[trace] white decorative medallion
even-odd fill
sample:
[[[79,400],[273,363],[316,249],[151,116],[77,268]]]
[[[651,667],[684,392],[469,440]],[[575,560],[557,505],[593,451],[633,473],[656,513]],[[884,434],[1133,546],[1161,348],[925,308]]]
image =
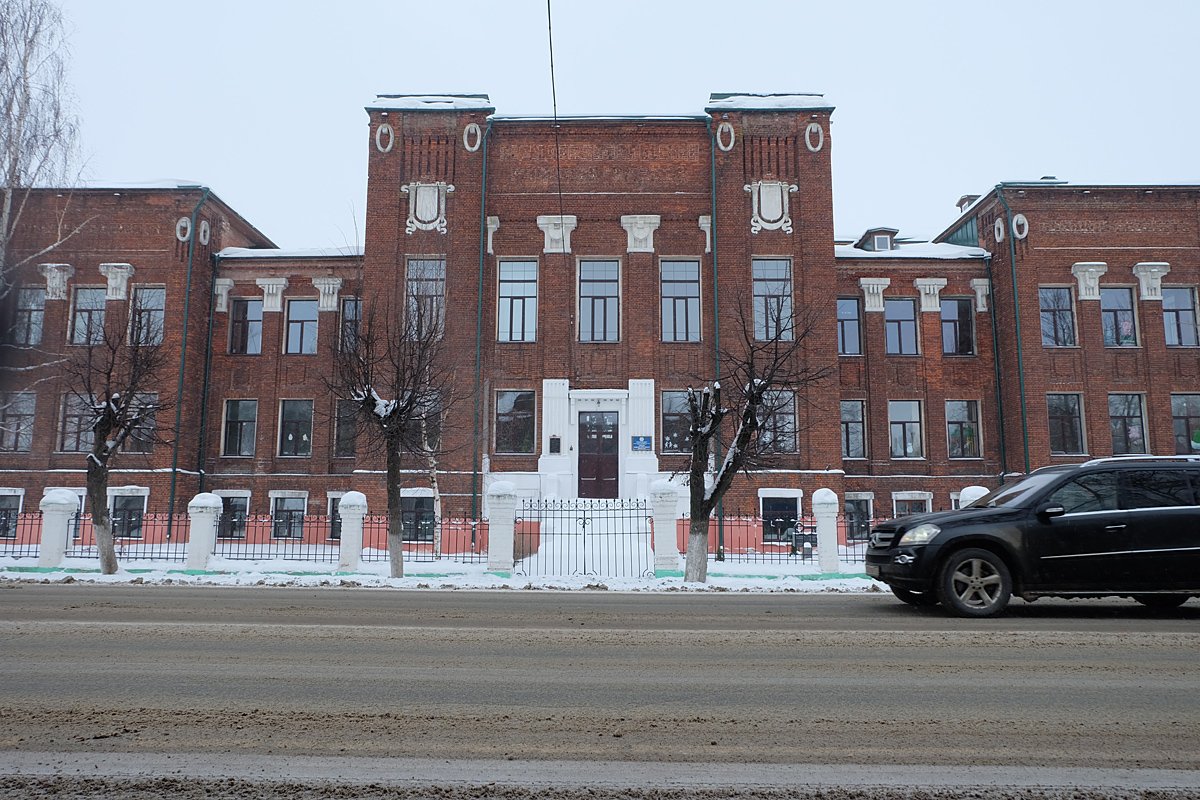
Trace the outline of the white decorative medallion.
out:
[[[805,143],[808,150],[815,153],[820,151],[823,147],[824,141],[824,132],[822,126],[817,122],[812,122],[806,127],[805,134]]]
[[[470,123],[464,127],[463,140],[464,148],[469,152],[476,152],[480,148],[482,141],[482,134],[480,126],[476,123]]]
[[[408,194],[408,217],[405,229],[406,234],[411,234],[418,230],[436,230],[443,234],[447,233],[446,210],[447,194],[454,192],[454,186],[444,182],[428,183],[414,183],[402,185],[400,189]]]
[[[776,181],[760,181],[744,185],[744,190],[750,193],[752,198],[752,210],[751,231],[754,235],[763,230],[780,230],[790,235],[793,231],[789,208],[789,194],[799,191],[797,185]]]
[[[661,223],[661,215],[623,215],[620,219],[622,227],[627,231],[627,251],[631,253],[636,252],[654,252],[653,235]]]
[[[395,138],[393,129],[391,125],[387,123],[383,123],[376,129],[375,142],[378,151],[382,153],[387,153],[391,151],[394,145]]]
[[[718,149],[724,152],[728,152],[733,149],[735,141],[735,132],[731,123],[724,121],[719,124],[716,131],[716,142]]]
[[[1003,220],[999,219],[996,219],[993,227],[994,238],[997,243],[1003,242],[1005,232]]]
[[[1015,239],[1019,240],[1023,240],[1028,236],[1029,230],[1029,224],[1025,214],[1016,214],[1012,220],[1012,232]]]
[[[175,234],[177,239],[182,242],[187,242],[191,235],[191,220],[187,217],[180,217],[177,221],[175,228]]]
[[[201,245],[206,246],[209,244],[211,236],[211,228],[210,223],[206,220],[201,220],[199,224],[198,238]]]

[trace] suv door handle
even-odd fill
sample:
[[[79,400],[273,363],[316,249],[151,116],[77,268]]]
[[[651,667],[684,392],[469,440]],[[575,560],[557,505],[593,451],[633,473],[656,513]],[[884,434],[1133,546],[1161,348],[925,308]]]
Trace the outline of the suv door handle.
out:
[[[1112,531],[1121,530],[1125,528],[1127,524],[1113,524],[1105,526],[1105,531]]]

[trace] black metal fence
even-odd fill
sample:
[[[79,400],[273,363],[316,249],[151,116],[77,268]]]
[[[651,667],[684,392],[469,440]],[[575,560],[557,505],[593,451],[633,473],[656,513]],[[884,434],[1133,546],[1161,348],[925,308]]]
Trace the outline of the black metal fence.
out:
[[[218,532],[214,555],[233,560],[279,560],[333,563],[339,560],[341,519],[337,516],[310,515],[298,512],[278,512],[274,515],[222,514],[218,521]]]
[[[0,555],[16,558],[37,558],[39,554],[42,524],[42,516],[40,511],[24,513],[6,509],[0,511]]]
[[[724,561],[738,563],[815,563],[820,554],[815,519],[811,514],[795,518],[764,518],[757,516],[727,516],[709,520],[708,554],[710,561]],[[863,525],[859,519],[839,515],[837,533],[839,561],[843,563],[864,563],[871,524]],[[690,518],[685,516],[677,522],[677,541],[680,552],[685,554]]]
[[[646,500],[524,500],[514,526],[514,569],[517,574],[547,576],[654,577],[651,514]]]
[[[189,516],[185,513],[146,513],[134,511],[117,511],[110,514],[114,546],[118,559],[185,561],[190,529]],[[76,513],[71,519],[65,556],[79,558],[99,558],[91,514]]]
[[[482,563],[487,561],[489,524],[487,520],[437,519],[430,514],[405,513],[403,521],[403,561],[408,562],[429,562],[444,560],[466,563]],[[367,561],[387,561],[390,557],[388,541],[389,514],[367,515],[364,519],[362,560]]]

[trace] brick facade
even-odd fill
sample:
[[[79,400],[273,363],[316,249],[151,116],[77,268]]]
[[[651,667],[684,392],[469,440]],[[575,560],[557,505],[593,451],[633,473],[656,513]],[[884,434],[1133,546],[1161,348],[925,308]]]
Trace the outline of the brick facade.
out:
[[[47,287],[40,264],[70,264],[65,300],[46,299],[39,354],[10,349],[5,357],[13,367],[69,351],[69,318],[74,288],[106,285],[100,263],[133,264],[130,286],[164,286],[171,373],[160,392],[181,410],[177,445],[122,456],[110,484],[148,488],[150,511],[177,510],[199,489],[249,497],[248,511],[265,514],[280,493],[305,493],[309,513],[325,513],[331,498],[351,489],[365,491],[372,509],[384,508],[383,459],[359,447],[353,456],[335,452],[336,408],[327,384],[347,298],[384,304],[399,317],[409,270],[444,268],[445,343],[455,373],[456,401],[444,425],[439,484],[444,515],[479,513],[489,481],[511,480],[523,495],[578,495],[583,430],[595,414],[615,414],[617,488],[621,496],[644,496],[659,477],[680,481],[687,458],[664,447],[663,394],[713,379],[720,349],[734,344],[740,310],[753,306],[756,262],[787,277],[792,308],[815,326],[802,356],[811,367],[831,366],[833,378],[795,393],[795,447],[734,484],[725,513],[757,513],[762,496],[804,496],[827,486],[888,517],[907,501],[945,509],[966,485],[996,486],[1004,474],[1113,452],[1108,397],[1139,396],[1147,451],[1174,453],[1172,395],[1200,394],[1200,347],[1165,343],[1163,301],[1145,296],[1146,265],[1169,265],[1160,286],[1191,289],[1191,327],[1200,277],[1200,187],[1076,187],[1047,182],[1001,186],[972,203],[935,243],[912,243],[881,227],[853,244],[834,241],[830,108],[819,96],[714,96],[704,114],[689,117],[536,119],[496,116],[486,97],[382,97],[368,108],[368,204],[362,249],[283,252],[213,195],[188,187],[35,192],[16,244],[18,253],[35,252],[53,238],[60,222],[87,222],[77,235],[21,271],[17,285]],[[0,486],[24,489],[27,505],[50,486],[83,487],[82,453],[60,452],[62,387],[51,366],[5,374],[3,391],[36,390],[37,408],[29,450],[0,452]],[[1099,288],[1130,287],[1136,340],[1105,347],[1100,300],[1084,300],[1072,265],[1104,262]],[[1046,395],[1079,395],[1084,443],[1076,453],[1052,455]],[[1040,331],[1039,286],[1068,287],[1076,343],[1046,348]],[[498,446],[496,405],[527,400],[532,392],[532,432]],[[615,283],[613,330],[586,315],[580,292],[604,291],[606,277],[581,289],[581,275],[610,275]],[[537,313],[516,322],[504,312],[514,276],[535,272]],[[862,404],[862,452],[844,460],[841,401]],[[312,404],[310,431],[283,426],[280,410],[290,401]],[[257,303],[262,306],[257,353],[234,352]],[[670,308],[664,337],[663,265],[688,297]],[[176,226],[197,208],[207,241]],[[316,330],[313,352],[289,352],[289,318],[295,343]],[[412,464],[410,492],[428,493],[420,464]],[[838,300],[852,301],[857,321],[838,320]],[[525,336],[499,333],[503,324],[535,323]],[[252,408],[230,401],[254,401],[251,428],[230,421]],[[839,325],[859,342],[839,354]],[[176,375],[186,334],[187,362]]]

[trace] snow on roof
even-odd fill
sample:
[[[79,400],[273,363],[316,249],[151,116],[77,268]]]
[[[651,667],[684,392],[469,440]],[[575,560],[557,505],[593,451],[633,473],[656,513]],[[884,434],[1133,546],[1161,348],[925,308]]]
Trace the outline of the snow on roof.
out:
[[[556,122],[560,123],[569,122],[672,122],[678,121],[691,122],[702,121],[706,119],[706,115],[597,115],[541,116],[493,115],[492,119],[499,122]]]
[[[86,180],[80,182],[80,188],[86,189],[99,190],[116,189],[114,190],[156,189],[160,190],[197,189],[205,188],[206,184],[201,181],[173,178],[164,178],[144,181],[126,181]]]
[[[818,110],[833,110],[834,104],[821,93],[768,93],[764,94],[746,93],[712,93],[705,111],[738,110],[786,110],[795,111]]]
[[[286,258],[290,259],[321,258],[362,257],[363,249],[361,245],[349,245],[337,247],[298,249],[260,249],[233,247],[226,247],[217,254],[219,258],[226,259],[261,258]]]
[[[835,245],[835,258],[862,258],[866,259],[889,258],[916,258],[953,260],[958,259],[976,259],[988,257],[989,253],[985,249],[977,247],[967,247],[945,243],[932,243],[928,242],[908,243],[897,242],[894,249],[882,251],[869,251],[856,248],[851,245]]]
[[[494,107],[487,94],[435,94],[417,95],[400,94],[396,95],[379,95],[370,103],[365,106],[366,110],[442,111],[469,110],[494,111]]]

